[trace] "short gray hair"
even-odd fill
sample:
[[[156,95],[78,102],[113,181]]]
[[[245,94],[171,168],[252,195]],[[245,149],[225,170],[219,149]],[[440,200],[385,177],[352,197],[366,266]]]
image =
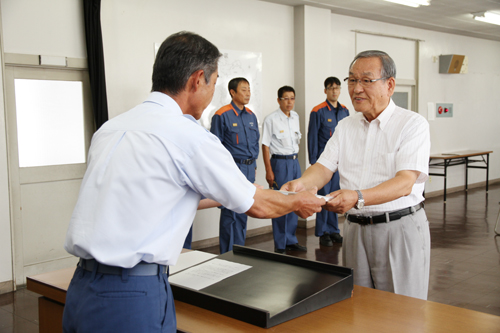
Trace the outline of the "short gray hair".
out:
[[[381,73],[381,77],[391,77],[396,78],[396,67],[395,63],[391,57],[385,52],[377,50],[369,50],[358,53],[349,66],[349,71],[357,59],[364,58],[380,58],[382,65]]]

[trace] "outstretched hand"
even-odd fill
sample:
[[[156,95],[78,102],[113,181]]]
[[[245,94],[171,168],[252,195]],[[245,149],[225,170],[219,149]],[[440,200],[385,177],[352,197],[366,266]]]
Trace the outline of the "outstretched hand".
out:
[[[302,191],[293,195],[298,199],[299,204],[299,208],[295,212],[298,216],[302,218],[306,218],[316,213],[321,211],[326,202],[325,199],[319,198],[316,196],[317,190],[316,186],[310,190],[306,191]],[[283,185],[282,190],[285,190]]]
[[[335,212],[341,214],[343,214],[348,211],[355,206],[358,200],[358,196],[356,191],[352,190],[339,190],[329,194],[328,196],[332,197],[324,206],[323,208],[329,211]]]

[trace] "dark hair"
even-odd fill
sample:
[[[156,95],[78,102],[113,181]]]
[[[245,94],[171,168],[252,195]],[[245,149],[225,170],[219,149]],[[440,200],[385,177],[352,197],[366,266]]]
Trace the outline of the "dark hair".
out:
[[[249,84],[248,80],[242,77],[238,77],[230,80],[228,84],[228,90],[231,97],[232,97],[231,92],[231,90],[237,92],[237,88],[240,82],[245,82]]]
[[[338,85],[336,86],[341,86],[341,81],[336,77],[329,77],[324,81],[324,85],[325,89],[334,84]]]
[[[278,98],[281,98],[285,92],[293,92],[295,97],[295,91],[293,87],[289,86],[284,86],[278,89]]]
[[[396,78],[396,66],[392,58],[385,52],[377,50],[369,50],[358,53],[349,66],[349,70],[351,69],[355,61],[360,58],[380,58],[382,65],[381,74],[380,72],[381,77],[387,77],[387,78],[391,77]]]
[[[168,37],[159,48],[153,68],[152,81],[152,91],[157,91],[164,92],[176,95],[184,89],[190,76],[197,71],[203,70],[206,83],[208,84],[212,75],[218,69],[218,61],[221,55],[216,46],[204,38],[191,32],[181,31]]]

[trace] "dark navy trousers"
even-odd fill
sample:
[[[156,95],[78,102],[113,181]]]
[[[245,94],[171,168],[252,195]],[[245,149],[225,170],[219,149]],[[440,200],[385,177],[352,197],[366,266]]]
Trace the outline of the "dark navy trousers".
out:
[[[315,235],[319,237],[323,235],[325,231],[330,234],[335,233],[340,233],[338,226],[338,218],[337,213],[322,209],[322,211],[316,214]],[[335,172],[332,178],[322,189],[318,190],[318,195],[327,195],[331,193],[340,189],[339,182],[339,176],[338,172]]]
[[[166,272],[151,276],[128,276],[128,270],[124,269],[122,275],[101,274],[97,272],[97,264],[92,272],[77,267],[67,292],[63,318],[63,331],[67,333],[128,332],[132,333],[143,332],[176,332],[176,321],[174,300]]]
[[[280,217],[272,219],[273,234],[275,247],[277,249],[285,249],[287,245],[292,245],[298,243],[298,241],[295,234],[298,223],[298,216],[293,212]],[[300,165],[298,159],[281,159],[271,158],[271,165],[277,186],[275,189],[279,189],[287,182],[301,177]]]
[[[224,207],[221,210],[219,229],[219,234],[220,254],[222,254],[232,250],[234,244],[241,245],[245,244],[247,225],[247,215],[243,213],[241,214],[236,213]],[[235,163],[250,182],[255,183],[255,173],[256,163],[255,161],[250,165]]]

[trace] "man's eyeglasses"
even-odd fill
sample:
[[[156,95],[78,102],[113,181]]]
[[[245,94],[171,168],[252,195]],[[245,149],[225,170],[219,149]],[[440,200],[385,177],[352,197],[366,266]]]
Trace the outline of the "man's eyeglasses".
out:
[[[384,80],[389,78],[391,77],[385,77],[377,79],[372,79],[366,78],[358,79],[351,77],[347,77],[343,80],[350,86],[354,86],[359,82],[360,85],[364,87],[367,87],[371,85],[375,82],[380,80]]]
[[[282,101],[286,101],[286,102],[290,101],[294,101],[296,99],[294,98],[287,98],[289,97],[285,98],[281,97],[283,98],[278,98]]]
[[[339,86],[334,86],[336,87],[330,86],[325,89],[327,90],[339,90],[342,88]]]

